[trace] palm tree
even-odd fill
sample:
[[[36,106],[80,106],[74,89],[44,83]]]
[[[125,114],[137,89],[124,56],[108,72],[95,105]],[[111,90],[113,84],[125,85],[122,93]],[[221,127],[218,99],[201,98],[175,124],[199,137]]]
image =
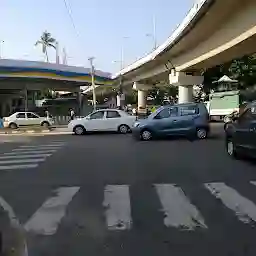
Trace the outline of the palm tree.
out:
[[[48,63],[49,62],[48,51],[47,53],[47,48],[51,48],[51,47],[55,49],[56,49],[56,39],[55,39],[50,35],[52,34],[46,31],[44,31],[42,35],[38,41],[36,42],[35,46],[38,46],[40,44],[42,47],[42,51],[45,55]]]

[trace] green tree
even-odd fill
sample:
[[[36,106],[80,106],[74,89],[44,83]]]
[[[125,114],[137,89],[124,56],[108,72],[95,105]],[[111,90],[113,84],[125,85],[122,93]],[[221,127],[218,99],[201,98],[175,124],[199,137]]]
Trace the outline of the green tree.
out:
[[[209,93],[211,89],[215,89],[218,84],[216,83],[214,84],[211,82],[216,81],[224,75],[228,75],[229,77],[233,79],[238,80],[238,88],[236,89],[245,89],[254,85],[255,85],[256,81],[256,58],[253,56],[245,56],[239,59],[236,59],[218,66],[208,69],[203,73],[204,77],[204,92]]]
[[[57,49],[56,48],[55,43],[56,45],[56,39],[55,39],[50,35],[52,34],[46,31],[44,31],[40,38],[40,40],[38,40],[35,44],[35,46],[41,45],[43,54],[45,54],[47,62],[49,62],[48,50],[46,49],[51,48]]]

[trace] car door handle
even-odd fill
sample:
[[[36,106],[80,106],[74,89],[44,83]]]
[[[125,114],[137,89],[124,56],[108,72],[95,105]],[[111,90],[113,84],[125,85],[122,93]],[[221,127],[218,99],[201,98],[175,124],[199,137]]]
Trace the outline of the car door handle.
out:
[[[173,122],[177,122],[177,120],[173,120]]]

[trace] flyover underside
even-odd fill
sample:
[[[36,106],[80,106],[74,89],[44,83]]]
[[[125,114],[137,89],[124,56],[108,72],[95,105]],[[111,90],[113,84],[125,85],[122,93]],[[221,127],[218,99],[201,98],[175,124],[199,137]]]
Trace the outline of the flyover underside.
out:
[[[81,85],[82,86],[87,86],[90,84],[86,83],[82,83],[66,81],[62,81],[46,79],[42,79],[18,78],[1,78],[0,81],[0,94],[3,92],[8,92],[13,93],[11,92],[27,89],[27,90],[36,91],[44,89],[58,90],[69,91],[78,91]]]

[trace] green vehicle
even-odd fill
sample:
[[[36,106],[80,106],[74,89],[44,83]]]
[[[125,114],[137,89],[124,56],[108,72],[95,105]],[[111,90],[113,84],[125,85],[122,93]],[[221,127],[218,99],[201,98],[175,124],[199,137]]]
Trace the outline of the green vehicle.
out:
[[[209,97],[210,100],[206,104],[211,120],[215,120],[218,121],[223,120],[226,115],[229,115],[235,111],[239,112],[239,108],[243,101],[240,91],[236,90],[236,91],[216,92],[210,94]]]

